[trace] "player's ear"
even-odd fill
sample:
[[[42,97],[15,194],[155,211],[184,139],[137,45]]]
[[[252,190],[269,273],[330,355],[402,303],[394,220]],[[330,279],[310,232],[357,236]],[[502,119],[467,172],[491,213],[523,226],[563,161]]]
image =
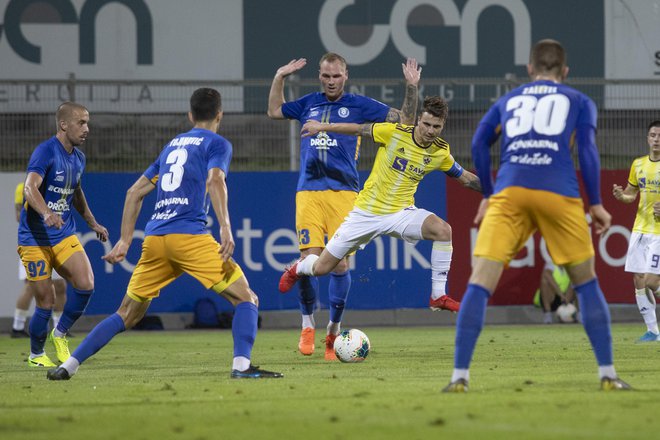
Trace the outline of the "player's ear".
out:
[[[534,74],[533,68],[531,64],[527,64],[527,70],[528,76],[533,77],[533,72]]]
[[[192,112],[189,111],[188,114],[188,118],[190,122],[194,125],[195,123],[195,121],[193,117]]]
[[[562,80],[565,80],[567,77],[569,72],[569,68],[568,66],[564,66],[562,70]]]
[[[221,109],[216,116],[215,121],[216,123],[220,123],[220,122],[222,119],[223,115],[223,111]]]

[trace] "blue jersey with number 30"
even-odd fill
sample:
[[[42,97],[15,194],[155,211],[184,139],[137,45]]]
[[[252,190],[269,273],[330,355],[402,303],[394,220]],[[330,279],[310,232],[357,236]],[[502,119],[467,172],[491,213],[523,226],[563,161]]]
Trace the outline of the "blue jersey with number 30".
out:
[[[579,197],[579,189],[571,153],[574,134],[579,127],[587,127],[596,130],[597,111],[594,102],[584,94],[563,84],[545,80],[539,80],[521,86],[502,97],[494,104],[482,119],[479,132],[483,137],[492,138],[501,130],[501,161],[495,184],[494,194],[509,186],[519,186],[532,189],[545,190],[571,197]],[[474,142],[480,145],[490,144],[492,139],[482,139],[487,142]]]
[[[188,132],[178,135],[166,145],[156,161],[144,172],[145,176],[157,185],[157,198],[154,211],[145,229],[145,235],[186,234],[207,234],[206,223],[210,200],[206,187],[208,172],[211,168],[219,168],[227,175],[232,155],[232,144],[221,136],[208,130],[195,128]]]

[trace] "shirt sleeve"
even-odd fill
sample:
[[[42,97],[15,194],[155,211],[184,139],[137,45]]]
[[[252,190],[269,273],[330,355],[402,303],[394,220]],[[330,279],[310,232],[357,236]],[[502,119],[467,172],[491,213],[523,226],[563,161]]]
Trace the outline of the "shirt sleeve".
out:
[[[232,144],[227,140],[221,137],[210,143],[208,154],[208,163],[207,170],[214,168],[218,168],[222,170],[225,175],[228,175],[229,167],[233,152]]]
[[[497,104],[492,106],[482,119],[472,139],[472,155],[477,174],[481,182],[483,195],[488,198],[493,192],[493,180],[491,170],[490,146],[498,139],[500,133],[499,116],[499,108]]]
[[[50,152],[47,144],[40,144],[34,151],[31,156],[27,169],[27,173],[33,172],[37,173],[42,177],[44,177],[52,163],[53,156]]]
[[[376,123],[372,125],[372,133],[373,139],[377,144],[387,145],[390,141],[396,125],[392,123]]]
[[[158,181],[159,175],[160,156],[162,155],[162,151],[155,161],[147,168],[143,174],[146,178],[150,180],[155,186]]]
[[[362,96],[359,96],[361,102],[362,114],[365,121],[374,122],[385,122],[388,114],[390,110],[389,106],[381,102],[371,98]]]
[[[628,178],[628,183],[636,187],[639,187],[639,183],[637,177],[636,166],[637,160],[634,160],[632,164],[630,170]]]
[[[596,205],[601,203],[600,186],[600,162],[598,152],[595,141],[595,128],[589,124],[576,127],[576,138],[578,145],[578,159],[582,178],[590,205]]]
[[[22,182],[16,186],[15,191],[15,205],[19,205],[23,204],[23,197],[24,183]]]
[[[306,95],[298,99],[282,104],[281,110],[286,119],[291,119],[300,120],[306,107],[308,106],[308,102],[312,95]]]

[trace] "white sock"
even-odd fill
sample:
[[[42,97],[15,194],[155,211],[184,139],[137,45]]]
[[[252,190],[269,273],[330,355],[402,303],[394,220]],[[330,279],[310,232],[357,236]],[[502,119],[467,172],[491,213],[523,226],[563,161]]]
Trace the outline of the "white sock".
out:
[[[25,329],[25,325],[29,311],[21,309],[16,308],[15,310],[13,324],[12,328],[17,331],[21,331]]]
[[[609,365],[607,366],[599,366],[599,376],[601,379],[605,377],[612,378],[617,378],[617,376],[613,365]]]
[[[233,370],[244,371],[248,369],[250,365],[250,359],[247,358],[243,356],[238,356],[233,358],[233,363],[232,368]]]
[[[313,265],[316,260],[318,260],[319,256],[312,254],[310,254],[302,260],[298,262],[296,271],[298,275],[302,275],[313,276]]]
[[[70,376],[74,375],[77,372],[80,365],[79,361],[75,358],[71,356],[68,359],[60,365],[60,367],[64,368],[68,372]]]
[[[53,328],[56,328],[59,321],[61,317],[63,312],[59,312],[53,311],[51,315],[52,322],[53,324]]]
[[[455,368],[452,375],[451,382],[455,382],[459,379],[464,379],[469,382],[469,369],[457,369]]]
[[[431,295],[432,299],[436,299],[446,294],[446,288],[447,278],[452,258],[453,247],[451,241],[434,241],[431,256],[431,268],[432,290]]]
[[[327,326],[327,334],[337,335],[340,333],[341,329],[341,324],[342,323],[338,322],[329,321],[328,325]]]
[[[314,316],[312,315],[302,315],[302,328],[315,328],[315,323]]]
[[[660,334],[656,315],[655,306],[650,300],[648,295],[646,289],[635,289],[635,296],[639,311],[643,318],[648,330],[656,334]]]
[[[59,338],[67,336],[65,335],[67,334],[63,333],[56,328],[55,328],[53,332],[53,336]]]
[[[42,356],[46,354],[45,351],[40,352],[42,353],[36,354],[31,352],[29,357],[32,359]]]

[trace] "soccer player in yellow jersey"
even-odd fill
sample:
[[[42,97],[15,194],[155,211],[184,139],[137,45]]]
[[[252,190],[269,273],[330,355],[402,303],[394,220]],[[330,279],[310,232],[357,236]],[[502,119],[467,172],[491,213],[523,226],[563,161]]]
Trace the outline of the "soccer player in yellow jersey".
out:
[[[649,124],[647,132],[647,139],[649,147],[649,154],[634,160],[631,167],[627,185],[624,190],[620,185],[613,184],[613,194],[616,199],[625,203],[633,203],[639,193],[640,199],[627,253],[625,272],[633,272],[633,278],[637,305],[647,327],[647,332],[638,339],[639,342],[649,342],[660,341],[660,333],[655,309],[657,304],[654,295],[660,295],[660,218],[658,214],[660,210],[660,120],[655,120]]]
[[[414,196],[420,181],[430,172],[439,170],[456,179],[466,187],[479,191],[481,187],[478,177],[460,166],[451,155],[449,145],[446,141],[438,137],[443,129],[448,113],[448,106],[445,100],[437,95],[424,99],[422,111],[415,126],[387,123],[352,124],[348,123],[329,124],[310,120],[302,128],[302,136],[311,136],[323,131],[372,137],[380,146],[371,173],[358,197],[352,210],[319,256],[311,254],[300,260],[285,272],[280,281],[280,291],[288,291],[301,276],[310,275],[318,276],[327,274],[348,254],[362,248],[376,237],[382,235],[393,236],[414,244],[423,239],[434,241],[431,258],[432,280],[430,307],[435,310],[444,309],[457,312],[460,304],[446,295],[445,288],[452,255],[451,228],[449,224],[431,212],[414,206]]]

